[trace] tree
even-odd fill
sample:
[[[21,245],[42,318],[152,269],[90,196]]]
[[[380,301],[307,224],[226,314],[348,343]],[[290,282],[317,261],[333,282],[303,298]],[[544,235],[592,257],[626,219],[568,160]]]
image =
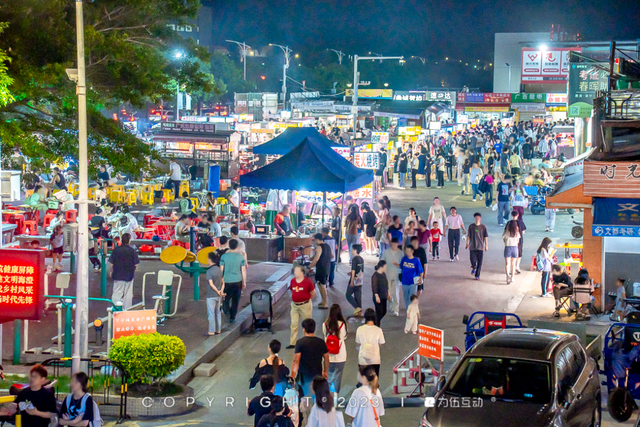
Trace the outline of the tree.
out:
[[[192,92],[191,95],[197,104],[197,114],[201,115],[202,104],[206,103],[211,104],[219,102],[223,99],[223,97],[227,92],[227,85],[220,79],[216,79],[212,73],[211,75],[211,65],[207,62],[202,62],[200,65],[201,70],[205,73],[205,78],[212,89],[206,91],[200,88]]]
[[[245,81],[243,77],[243,71],[229,55],[221,52],[216,52],[211,55],[210,65],[211,64],[210,72],[216,77],[216,82],[224,82],[225,87],[225,91],[218,94],[214,94],[213,98],[215,102],[232,101],[234,92],[242,93],[255,91],[255,84],[249,80]]]
[[[103,0],[84,4],[89,155],[90,169],[102,163],[109,163],[122,172],[136,175],[151,168],[152,161],[159,159],[159,153],[124,129],[122,124],[104,116],[101,111],[127,103],[142,109],[147,100],[154,102],[163,97],[171,97],[170,82],[177,79],[190,91],[213,89],[210,77],[199,69],[199,60],[208,60],[208,53],[192,40],[182,39],[169,25],[185,24],[188,18],[195,18],[199,5],[199,0]],[[77,100],[74,83],[68,80],[64,69],[76,67],[75,6],[74,0],[3,0],[0,4],[0,22],[10,23],[0,39],[0,50],[7,52],[6,72],[14,81],[8,84],[15,98],[0,107],[0,139],[5,147],[20,149],[36,169],[69,156],[77,159]],[[180,51],[187,60],[173,61],[175,51]],[[3,155],[10,155],[12,150],[3,150]]]
[[[6,52],[0,49],[0,106],[3,106],[14,100],[8,88],[13,82],[13,78],[12,80],[7,73],[7,68],[6,63],[10,61],[10,59],[7,55]],[[0,35],[3,31],[7,26],[7,24],[0,22]]]

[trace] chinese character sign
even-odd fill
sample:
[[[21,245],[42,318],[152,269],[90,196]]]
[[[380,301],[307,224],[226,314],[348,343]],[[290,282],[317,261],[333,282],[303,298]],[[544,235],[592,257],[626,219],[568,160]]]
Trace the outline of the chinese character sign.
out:
[[[545,103],[547,94],[539,93],[515,93],[511,95],[511,103]]]
[[[114,312],[114,339],[131,335],[148,334],[156,332],[156,314],[155,310],[134,310],[130,311]]]
[[[584,193],[586,196],[622,199],[627,198],[636,198],[640,191],[640,162],[635,161],[604,162],[591,161],[589,162],[584,162],[583,178],[584,182]]]
[[[501,104],[507,104],[511,102],[511,94],[509,93],[484,93],[484,103]],[[468,98],[467,101],[469,101]]]
[[[546,96],[546,103],[549,104],[557,104],[566,105],[567,99],[567,94],[565,93],[547,93]]]
[[[44,278],[45,270],[44,263],[45,255],[44,251],[19,249],[0,249],[0,322],[17,319],[40,320],[44,306]]]
[[[389,133],[387,132],[372,132],[371,135],[371,143],[374,144],[381,144],[386,146],[388,144],[389,140]]]
[[[419,325],[418,337],[419,341],[418,353],[421,356],[440,361],[444,361],[444,331],[423,325]]]
[[[594,98],[597,91],[608,90],[608,73],[604,70],[609,67],[608,63],[600,62],[602,63],[574,63],[570,64],[569,80],[568,87],[568,102],[567,117],[589,117],[591,113]]]
[[[354,155],[354,164],[356,167],[368,169],[373,169],[377,170],[379,167],[379,156],[377,152],[355,152]]]
[[[545,50],[540,50],[537,48],[522,48],[522,58],[521,81],[523,84],[536,83],[549,83],[564,84],[567,80],[569,65],[569,56],[571,51],[581,52],[581,48],[556,48]]]
[[[335,152],[339,154],[343,157],[347,159],[349,158],[351,153],[351,149],[348,147],[332,147],[332,148]]]
[[[371,184],[368,184],[368,185],[352,191],[348,193],[355,199],[371,199],[372,197],[372,188]]]

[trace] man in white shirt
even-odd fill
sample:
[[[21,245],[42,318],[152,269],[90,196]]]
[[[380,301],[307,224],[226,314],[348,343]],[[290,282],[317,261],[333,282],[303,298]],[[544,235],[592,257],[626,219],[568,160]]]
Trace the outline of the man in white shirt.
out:
[[[180,197],[179,193],[179,189],[182,177],[182,175],[180,167],[175,161],[171,161],[170,165],[169,180],[172,184],[174,189],[176,200]]]
[[[389,311],[393,313],[396,318],[399,314],[400,285],[398,281],[400,270],[400,262],[404,256],[403,252],[399,247],[399,243],[397,238],[393,238],[390,242],[390,249],[385,250],[381,259],[387,263],[387,276],[389,284],[389,297],[388,301],[389,307]]]

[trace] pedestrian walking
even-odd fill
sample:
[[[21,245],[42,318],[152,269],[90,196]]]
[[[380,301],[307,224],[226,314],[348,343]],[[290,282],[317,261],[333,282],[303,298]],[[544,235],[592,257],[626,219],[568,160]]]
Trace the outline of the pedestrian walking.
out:
[[[435,163],[436,163],[437,177],[437,187],[435,188],[443,188],[444,186],[445,163],[445,160],[441,150],[440,150],[437,155]]]
[[[207,264],[209,267],[206,274],[207,283],[208,283],[206,300],[207,306],[208,330],[207,335],[213,335],[220,334],[222,326],[221,317],[221,309],[222,301],[225,297],[224,288],[224,284],[222,280],[222,271],[219,266],[220,262],[220,256],[215,252],[209,252],[207,260]]]
[[[364,273],[364,261],[360,254],[362,251],[362,244],[356,244],[352,246],[352,255],[350,279],[346,292],[346,299],[354,308],[353,316],[360,316],[362,312],[362,289]]]
[[[509,218],[509,210],[510,188],[511,177],[508,173],[503,176],[501,182],[497,186],[496,192],[497,194],[497,220],[499,226],[503,226],[505,221]]]
[[[392,224],[388,228],[388,239],[391,240],[396,237],[400,246],[402,246],[404,237],[404,227],[400,221],[399,215],[394,215],[392,219]]]
[[[270,401],[271,411],[261,417],[256,427],[294,427],[294,425],[290,415],[290,411],[282,396],[274,396]],[[258,403],[261,404],[262,400]]]
[[[399,310],[400,288],[399,276],[401,271],[401,262],[404,255],[402,250],[399,247],[397,238],[392,238],[390,245],[390,249],[386,250],[380,259],[386,262],[387,269],[387,273],[386,273],[389,286],[388,299],[388,309],[392,312],[394,316],[399,316]]]
[[[339,207],[334,207],[332,211],[332,217],[330,227],[331,235],[334,240],[336,244],[335,249],[335,253],[336,263],[340,263],[340,255],[342,244],[342,211]]]
[[[446,218],[445,233],[447,235],[450,258],[450,262],[454,262],[454,260],[459,260],[459,249],[461,237],[461,232],[466,234],[466,232],[462,217],[457,214],[457,209],[454,207],[450,207],[450,215]]]
[[[440,243],[441,237],[444,237],[444,235],[439,227],[439,222],[434,220],[433,224],[433,228],[430,230],[432,243],[432,260],[440,259]]]
[[[414,257],[418,258],[423,269],[423,273],[422,273],[420,278],[420,282],[417,286],[416,295],[420,296],[420,295],[424,289],[424,284],[426,279],[428,268],[428,256],[427,252],[424,248],[419,245],[419,236],[413,236],[410,241],[410,243],[414,250]]]
[[[328,281],[328,286],[333,288],[334,284],[335,274],[335,270],[337,258],[337,245],[336,241],[329,233],[329,228],[324,227],[320,230],[323,237],[323,242],[327,244],[331,252],[331,258],[329,274]]]
[[[423,269],[419,259],[414,256],[414,248],[410,245],[405,248],[405,254],[401,261],[402,291],[405,307],[408,308],[411,295],[416,295],[417,285],[421,283],[421,278],[423,273]]]
[[[404,223],[404,227],[408,226],[409,222],[413,221],[415,226],[417,226],[418,222],[422,219],[417,215],[415,208],[411,207],[410,207],[408,211],[409,215],[405,218]]]
[[[419,157],[417,153],[414,153],[411,158],[410,160],[410,164],[411,170],[410,169],[412,184],[411,188],[415,189],[417,186],[416,179],[418,174],[419,168]]]
[[[407,154],[403,152],[400,156],[398,163],[399,179],[399,188],[401,189],[405,189],[406,187],[405,181],[407,172],[408,170],[408,163]]]
[[[410,303],[407,309],[406,320],[404,330],[405,335],[410,331],[415,335],[418,329],[418,323],[420,318],[419,307],[419,297],[416,295],[412,295],[410,298]]]
[[[349,401],[354,403],[348,403],[345,412],[352,420],[352,427],[377,427],[381,426],[380,419],[385,413],[383,400],[379,389],[378,380],[378,375],[373,367],[366,367],[360,370],[359,380],[362,386],[354,390]]]
[[[321,377],[315,377],[312,383],[312,387],[314,394],[314,404],[309,415],[307,423],[307,427],[345,427],[343,413],[336,411],[334,399],[330,389],[330,382]]]
[[[431,228],[434,228],[434,222],[438,221],[439,228],[443,233],[446,217],[446,212],[445,207],[441,205],[439,197],[434,197],[433,205],[429,208],[429,212],[428,223]]]
[[[352,246],[355,244],[359,244],[360,242],[358,231],[361,225],[361,220],[358,214],[356,205],[352,205],[349,209],[349,213],[345,219],[345,230],[347,245],[350,261],[352,261]]]
[[[520,232],[516,221],[509,221],[506,228],[503,233],[502,237],[505,246],[504,251],[506,279],[508,285],[513,281],[513,277],[515,273],[515,267],[518,254],[518,244],[520,237]]]
[[[518,257],[516,261],[515,268],[515,274],[521,274],[521,269],[520,269],[523,252],[523,247],[524,235],[526,230],[526,226],[520,215],[519,211],[514,209],[511,213],[511,219],[507,222],[506,228],[510,222],[515,221],[518,227],[520,234],[520,238],[518,242]]]
[[[295,347],[295,352],[292,367],[292,376],[297,382],[301,389],[302,396],[311,396],[311,382],[318,375],[328,379],[329,359],[329,355],[327,346],[324,340],[314,336],[316,327],[316,323],[311,317],[302,322],[304,337],[298,340]]]
[[[545,208],[545,228],[546,226],[545,232],[553,232],[555,227],[556,216],[556,212],[557,210],[553,208]]]
[[[281,349],[281,342],[275,339],[270,341],[268,346],[269,356],[266,358],[261,360],[255,368],[253,377],[250,380],[250,384],[249,388],[252,389],[260,382],[262,377],[268,375],[273,377],[274,381],[273,394],[280,396],[284,396],[286,389],[290,372],[285,363],[278,355]]]
[[[551,274],[551,267],[553,263],[552,259],[555,252],[556,251],[550,247],[552,242],[550,238],[545,237],[538,248],[536,255],[536,266],[538,270],[542,272],[541,285],[542,292],[540,296],[544,297],[549,295],[549,285]]]
[[[493,202],[493,189],[494,179],[492,173],[486,173],[483,177],[479,186],[479,191],[484,195],[485,201],[485,206],[488,208],[492,206]]]
[[[364,213],[363,216],[364,227],[365,243],[365,254],[375,255],[378,250],[375,240],[376,231],[375,227],[377,220],[376,215],[371,209],[368,204],[363,204],[362,209]]]
[[[391,225],[392,221],[390,215],[387,214],[375,225],[376,229],[376,234],[375,238],[378,243],[379,251],[379,257],[381,258],[384,253],[390,246],[388,230]]]
[[[481,214],[476,212],[474,215],[474,223],[468,226],[468,234],[466,248],[470,250],[471,274],[475,276],[475,280],[479,280],[482,268],[484,252],[488,250],[488,232],[485,225],[481,224]]]
[[[229,316],[229,322],[234,324],[239,302],[242,292],[246,287],[246,266],[244,256],[238,252],[238,241],[232,238],[229,242],[229,250],[222,255],[220,262],[220,266],[223,273],[223,283],[226,295],[223,304],[223,312]]]
[[[462,189],[461,194],[464,195],[470,193],[470,171],[471,167],[470,162],[468,158],[466,158],[462,166]]]
[[[431,253],[432,247],[431,243],[432,243],[431,233],[427,225],[426,221],[420,220],[418,223],[417,237],[418,237],[419,246],[425,250],[427,254]]]
[[[369,308],[364,312],[365,324],[359,327],[356,331],[355,341],[359,351],[358,356],[358,364],[360,369],[368,366],[373,368],[378,375],[381,362],[380,353],[380,346],[385,344],[385,338],[382,329],[375,324],[376,320],[376,314],[374,309]]]
[[[169,178],[165,188],[173,188],[175,197],[175,199],[179,199],[179,189],[182,178],[182,174],[180,166],[172,159],[169,166]]]
[[[332,252],[330,246],[326,243],[324,243],[324,236],[320,233],[315,233],[314,238],[315,250],[314,257],[309,267],[311,269],[315,267],[315,281],[321,296],[321,301],[318,306],[319,309],[328,309],[327,294],[326,287],[330,272],[331,266]]]
[[[291,332],[290,337],[290,344],[287,349],[294,348],[298,335],[298,330],[300,321],[312,317],[312,301],[316,294],[315,287],[312,281],[305,275],[306,269],[303,265],[296,265],[294,268],[294,278],[291,279],[289,287],[291,293],[292,299],[290,311],[290,328]]]
[[[111,276],[114,282],[113,287],[112,299],[113,303],[122,302],[122,309],[126,311],[132,306],[133,292],[133,282],[136,270],[139,260],[136,250],[129,245],[131,237],[129,233],[124,233],[121,238],[121,244],[113,249],[108,262],[111,264]]]
[[[426,154],[425,161],[425,186],[428,188],[432,187],[431,186],[431,180],[432,168],[434,164],[433,158],[432,158],[431,154],[427,152]]]
[[[474,161],[470,170],[469,179],[472,191],[472,201],[475,202],[478,195],[481,201],[483,197],[482,195],[483,193],[479,191],[479,185],[482,178],[483,172],[479,165],[478,161]]]
[[[347,358],[347,352],[345,343],[348,333],[347,324],[342,313],[341,308],[339,304],[333,304],[330,309],[328,319],[322,324],[323,332],[329,355],[329,362],[328,378],[329,384],[334,387],[335,392],[339,394],[341,387],[341,382],[344,368]]]
[[[386,315],[387,309],[388,294],[389,286],[386,274],[387,270],[387,262],[381,259],[376,265],[374,274],[372,276],[371,281],[373,300],[377,320],[376,321],[376,326],[381,326],[381,320]]]
[[[64,243],[63,226],[59,224],[55,226],[52,233],[50,237],[50,243],[52,255],[53,265],[53,270],[63,270],[62,262],[62,258],[64,253]]]
[[[524,210],[528,205],[528,200],[525,192],[522,186],[522,181],[515,181],[511,189],[510,202],[511,200],[512,210],[519,212],[518,213],[520,218],[522,219],[524,215]]]

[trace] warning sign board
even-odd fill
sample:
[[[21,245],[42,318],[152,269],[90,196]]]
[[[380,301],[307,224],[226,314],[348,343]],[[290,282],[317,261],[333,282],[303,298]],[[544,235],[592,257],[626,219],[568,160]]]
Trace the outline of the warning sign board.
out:
[[[419,343],[418,353],[421,356],[440,361],[444,361],[444,331],[423,325],[419,325],[418,335]]]

